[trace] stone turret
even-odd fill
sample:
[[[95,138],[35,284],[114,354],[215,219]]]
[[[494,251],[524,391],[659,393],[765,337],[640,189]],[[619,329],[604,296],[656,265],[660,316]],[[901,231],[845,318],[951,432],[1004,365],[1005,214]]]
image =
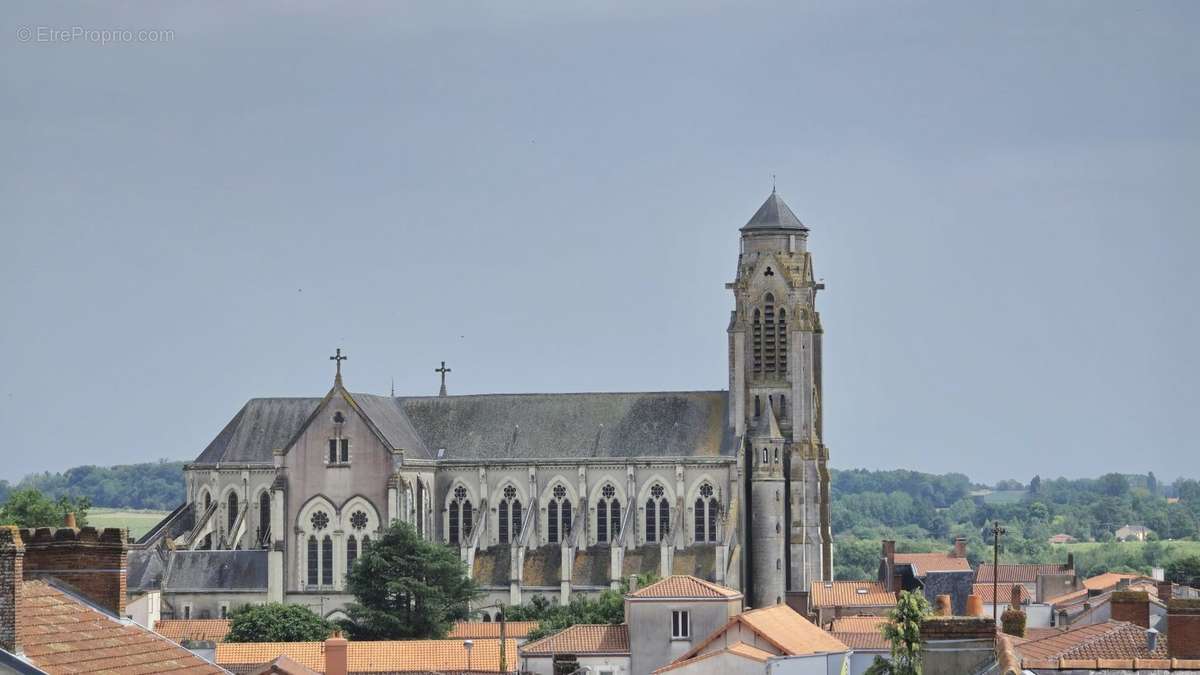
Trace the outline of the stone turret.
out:
[[[784,499],[786,485],[783,465],[785,440],[772,410],[768,407],[755,421],[749,441],[752,468],[751,519],[747,544],[751,554],[752,606],[762,608],[782,602],[787,589],[785,568],[786,530]]]

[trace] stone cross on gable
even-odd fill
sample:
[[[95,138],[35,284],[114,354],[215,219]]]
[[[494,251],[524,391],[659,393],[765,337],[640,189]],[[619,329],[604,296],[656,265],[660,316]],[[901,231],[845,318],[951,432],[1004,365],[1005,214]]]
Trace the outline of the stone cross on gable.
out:
[[[434,371],[440,374],[441,378],[441,384],[438,396],[443,397],[447,396],[446,379],[446,374],[452,371],[451,369],[446,367],[446,362],[441,360],[441,366]]]
[[[329,359],[335,361],[336,365],[336,380],[341,381],[341,373],[340,369],[342,360],[348,360],[348,356],[342,355],[340,347],[337,348],[334,356],[330,356]]]

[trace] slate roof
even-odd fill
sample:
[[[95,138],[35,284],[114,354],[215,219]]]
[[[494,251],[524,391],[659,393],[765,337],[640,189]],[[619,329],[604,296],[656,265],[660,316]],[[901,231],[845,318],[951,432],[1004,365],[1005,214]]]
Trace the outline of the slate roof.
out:
[[[233,550],[181,551],[170,553],[162,586],[163,591],[179,592],[207,590],[242,591],[265,591],[267,587],[267,572],[268,550]]]
[[[54,673],[187,673],[200,674],[219,673],[223,671],[160,635],[101,611],[44,581],[24,581],[18,612],[21,623],[21,645],[25,658],[43,671]]]
[[[154,547],[130,549],[127,555],[127,590],[131,592],[160,589],[162,580],[165,570],[165,554]]]
[[[474,640],[470,657],[470,671],[467,670],[468,656],[462,640],[445,639],[441,640],[354,641],[347,642],[347,664],[349,673],[454,672],[500,672],[500,641],[488,639]],[[218,665],[236,672],[249,672],[248,667],[258,667],[284,655],[308,668],[321,672],[325,671],[324,642],[260,643],[224,643],[217,644],[214,660]],[[511,670],[517,661],[517,645],[514,639],[505,640],[507,667]]]
[[[602,654],[626,655],[630,654],[628,626],[624,624],[576,624],[550,636],[528,643],[521,648],[520,653],[524,656],[551,656],[555,654],[572,654],[577,655]]]
[[[391,446],[433,457],[444,447],[446,459],[526,459],[653,456],[732,456],[735,450],[732,430],[727,423],[727,393],[723,391],[689,391],[683,392],[526,394],[496,394],[437,397],[391,397],[351,393],[352,399]],[[272,450],[286,448],[322,401],[318,398],[261,398],[249,400],[192,464],[207,465],[222,463],[273,464]]]
[[[778,194],[774,190],[741,230],[742,231],[779,229],[798,230],[808,230]]]
[[[154,628],[155,632],[175,642],[186,640],[219,642],[223,641],[230,629],[230,621],[226,619],[199,619],[181,620],[163,619],[155,623]]]
[[[446,448],[445,459],[510,458],[541,459],[575,457],[698,456],[732,455],[735,449],[726,414],[727,394],[723,391],[690,392],[545,394],[503,394],[413,398],[402,399],[403,410],[430,450]]]
[[[240,463],[273,464],[272,449],[285,447],[321,402],[321,398],[256,398],[249,400],[227,425],[196,459],[195,464]]]
[[[698,599],[731,599],[741,597],[742,593],[738,591],[688,575],[672,575],[631,593],[630,597],[638,599],[663,599],[668,598],[675,599],[679,598]]]
[[[811,584],[810,594],[813,608],[828,607],[850,607],[861,606],[868,607],[893,606],[897,603],[895,594],[888,591],[880,581],[816,581]]]

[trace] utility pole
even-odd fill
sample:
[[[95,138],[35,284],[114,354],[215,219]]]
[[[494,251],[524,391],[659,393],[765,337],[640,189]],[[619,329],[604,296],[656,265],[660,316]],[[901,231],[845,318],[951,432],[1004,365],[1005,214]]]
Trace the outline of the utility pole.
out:
[[[999,624],[998,615],[999,600],[998,593],[998,578],[999,574],[998,563],[999,537],[1007,532],[1003,527],[1001,527],[997,519],[991,531],[994,537],[993,554],[994,552],[993,575],[993,618],[995,623]]]

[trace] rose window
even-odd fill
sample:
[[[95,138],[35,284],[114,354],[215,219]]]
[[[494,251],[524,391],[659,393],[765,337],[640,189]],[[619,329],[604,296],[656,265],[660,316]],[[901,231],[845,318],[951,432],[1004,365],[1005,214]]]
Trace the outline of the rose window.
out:
[[[706,499],[709,498],[713,495],[713,490],[712,486],[706,483],[701,486],[700,491],[700,496]]]
[[[503,494],[505,499],[512,500],[516,498],[516,491],[514,486],[509,485],[504,488]]]
[[[555,499],[563,499],[566,494],[565,488],[560,484],[554,487],[553,491],[553,495]]]
[[[329,517],[324,511],[316,511],[311,517],[310,521],[314,529],[319,531],[325,529],[329,523]]]
[[[662,498],[664,494],[664,488],[659,484],[655,484],[651,489],[650,493],[653,498],[657,500]]]
[[[356,511],[351,515],[350,522],[353,528],[357,530],[363,530],[367,525],[368,519],[366,514],[362,510]]]
[[[608,499],[612,499],[615,495],[615,488],[610,484],[606,484],[602,489],[601,493],[603,498]]]

